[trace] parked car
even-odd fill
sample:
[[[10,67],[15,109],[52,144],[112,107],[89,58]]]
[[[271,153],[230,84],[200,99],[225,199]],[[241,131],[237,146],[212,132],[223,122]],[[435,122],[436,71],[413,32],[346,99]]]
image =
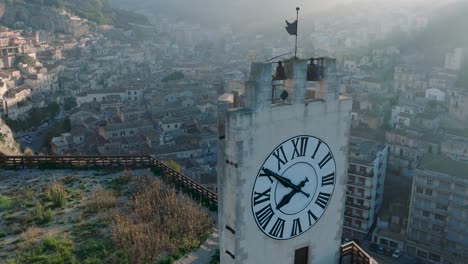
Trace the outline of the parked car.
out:
[[[393,258],[398,259],[401,255],[401,251],[398,249],[397,249],[393,252],[392,256]]]
[[[383,254],[384,254],[384,246],[383,245],[379,245],[377,251],[378,253]]]

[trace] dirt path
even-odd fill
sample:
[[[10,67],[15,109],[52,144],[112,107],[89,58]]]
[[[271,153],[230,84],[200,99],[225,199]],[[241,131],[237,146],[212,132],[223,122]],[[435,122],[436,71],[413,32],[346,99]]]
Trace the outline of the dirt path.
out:
[[[219,237],[217,229],[214,229],[212,234],[208,238],[202,245],[199,249],[195,251],[190,253],[185,257],[179,260],[175,261],[175,264],[207,264],[210,262],[211,258],[216,251],[219,247]]]

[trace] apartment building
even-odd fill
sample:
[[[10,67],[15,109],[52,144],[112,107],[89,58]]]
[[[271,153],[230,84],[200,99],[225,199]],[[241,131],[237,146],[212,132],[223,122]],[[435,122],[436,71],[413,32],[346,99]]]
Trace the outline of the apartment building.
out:
[[[409,215],[406,252],[411,256],[415,256],[429,263],[440,263],[449,264],[468,263],[468,163],[457,161],[445,156],[428,154],[423,157],[414,177],[413,182]]]
[[[383,202],[383,197],[384,183],[386,172],[386,167],[388,152],[388,146],[363,139],[351,138],[348,159],[348,172],[347,187],[346,208],[345,210],[343,236],[349,238],[363,239],[367,236],[372,226],[377,220],[378,213],[380,212]]]

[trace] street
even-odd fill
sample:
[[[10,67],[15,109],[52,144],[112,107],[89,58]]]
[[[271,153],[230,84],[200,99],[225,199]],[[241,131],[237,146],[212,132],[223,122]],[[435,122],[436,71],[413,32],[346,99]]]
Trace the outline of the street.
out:
[[[364,250],[371,256],[378,261],[379,264],[414,264],[418,263],[417,259],[410,257],[403,252],[402,253],[400,258],[396,259],[391,256],[389,256],[375,252],[370,250],[370,246],[371,242],[366,240],[364,240],[358,245]]]

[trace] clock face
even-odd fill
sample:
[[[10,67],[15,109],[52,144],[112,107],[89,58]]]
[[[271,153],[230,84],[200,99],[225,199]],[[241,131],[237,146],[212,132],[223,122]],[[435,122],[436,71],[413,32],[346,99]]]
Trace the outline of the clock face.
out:
[[[309,229],[318,221],[325,211],[332,197],[336,180],[336,165],[332,152],[326,143],[313,136],[302,135],[288,139],[275,148],[266,159],[260,168],[255,181],[252,193],[251,204],[254,218],[258,226],[264,234],[274,239],[286,240],[300,235]]]

